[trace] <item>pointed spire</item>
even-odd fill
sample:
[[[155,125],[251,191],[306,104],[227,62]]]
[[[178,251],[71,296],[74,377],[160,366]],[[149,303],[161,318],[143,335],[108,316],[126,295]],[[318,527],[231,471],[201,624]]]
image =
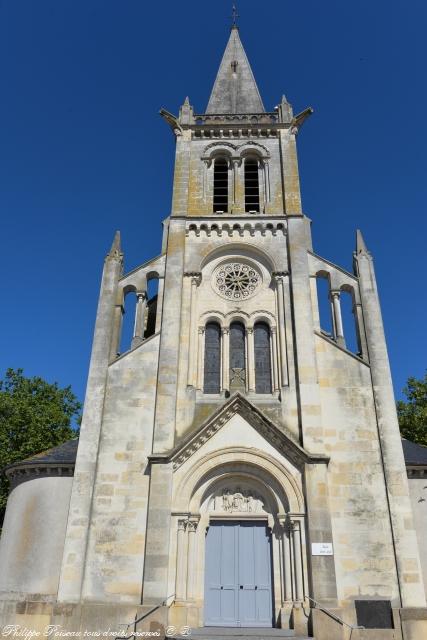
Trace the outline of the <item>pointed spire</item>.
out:
[[[228,114],[235,113],[261,113],[265,111],[254,76],[240,38],[237,26],[233,24],[228,42],[217,74],[207,108],[206,113]]]
[[[369,252],[366,246],[364,239],[360,230],[358,229],[356,232],[356,254],[364,254],[369,255]]]
[[[121,258],[122,256],[120,231],[117,230],[115,234],[113,242],[110,250],[107,256],[109,258]]]

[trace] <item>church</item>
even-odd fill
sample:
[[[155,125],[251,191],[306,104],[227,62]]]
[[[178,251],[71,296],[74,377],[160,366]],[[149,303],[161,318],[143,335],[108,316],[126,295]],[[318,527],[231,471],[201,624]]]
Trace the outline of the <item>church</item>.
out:
[[[187,97],[177,116],[162,109],[161,114],[176,140],[171,213],[163,223],[162,253],[126,274],[118,231],[104,263],[80,438],[6,468],[11,488],[0,546],[0,626],[12,624],[42,632],[49,624],[74,634],[114,630],[123,635],[123,624],[136,620],[137,631],[160,629],[163,636],[224,637],[313,637],[317,639],[425,640],[427,636],[427,542],[427,516],[418,507],[427,478],[427,449],[404,441],[406,460],[402,448],[372,256],[358,230],[351,273],[314,252],[310,224],[301,204],[296,138],[312,109],[295,114],[285,96],[273,110],[266,111],[237,29],[233,24],[205,112],[197,114]],[[134,300],[134,328],[131,343],[120,353],[122,320]],[[353,350],[344,329],[342,301],[350,301],[357,347]],[[332,331],[322,328],[319,309],[326,303],[332,320]],[[155,281],[158,294],[147,295]]]

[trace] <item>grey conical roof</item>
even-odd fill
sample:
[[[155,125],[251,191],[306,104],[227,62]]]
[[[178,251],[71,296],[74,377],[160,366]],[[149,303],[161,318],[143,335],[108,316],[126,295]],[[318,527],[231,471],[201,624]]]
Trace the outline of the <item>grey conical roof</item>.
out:
[[[265,111],[259,91],[247,57],[239,36],[238,28],[233,27],[219,68],[206,111],[209,115],[214,113],[221,114],[240,113],[244,114],[253,113],[261,113]]]

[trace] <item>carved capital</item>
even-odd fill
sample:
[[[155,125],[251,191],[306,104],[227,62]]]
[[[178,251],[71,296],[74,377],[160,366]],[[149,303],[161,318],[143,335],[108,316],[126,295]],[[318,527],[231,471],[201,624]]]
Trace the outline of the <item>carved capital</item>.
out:
[[[276,282],[283,282],[283,278],[289,275],[289,272],[285,271],[273,271],[272,274],[272,276]]]
[[[195,533],[197,529],[198,523],[198,521],[196,520],[188,520],[187,523],[187,529],[189,533]]]
[[[274,335],[277,333],[277,327],[275,326],[271,326],[270,329],[271,334]]]
[[[205,331],[205,326],[199,326],[198,329],[198,333],[201,335],[203,335]]]
[[[185,531],[186,527],[186,525],[187,521],[184,519],[179,519],[178,522],[178,531]]]
[[[229,327],[221,327],[221,331],[223,335],[227,335],[231,332],[230,331]]]
[[[191,284],[194,285],[198,286],[201,282],[202,276],[201,272],[197,272],[193,271],[194,272],[184,272],[184,277],[188,277],[191,278]]]

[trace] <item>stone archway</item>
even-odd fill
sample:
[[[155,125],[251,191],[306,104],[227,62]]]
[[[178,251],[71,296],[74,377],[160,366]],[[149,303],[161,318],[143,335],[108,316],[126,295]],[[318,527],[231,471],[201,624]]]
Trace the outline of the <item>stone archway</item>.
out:
[[[291,627],[290,615],[295,606],[301,606],[307,581],[305,531],[305,514],[303,497],[295,479],[288,470],[266,453],[252,449],[234,448],[211,453],[197,463],[175,486],[176,506],[180,503],[182,508],[174,511],[174,559],[176,606],[192,609],[192,626],[204,626],[205,595],[206,534],[212,524],[220,521],[227,522],[263,523],[271,536],[273,619],[273,626]]]

